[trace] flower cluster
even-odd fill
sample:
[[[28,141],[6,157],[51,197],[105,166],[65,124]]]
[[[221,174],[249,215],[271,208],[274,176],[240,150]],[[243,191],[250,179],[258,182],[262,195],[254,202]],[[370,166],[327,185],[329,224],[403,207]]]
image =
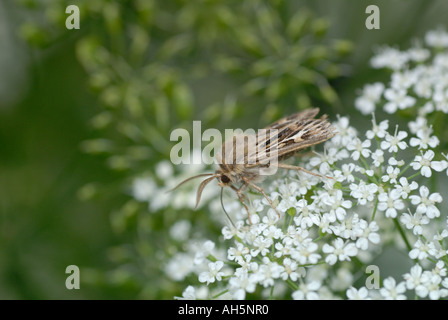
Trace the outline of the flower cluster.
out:
[[[413,108],[418,110],[417,126],[410,130],[418,133],[420,143],[435,144],[435,138],[430,137],[431,129],[422,130],[420,126],[424,124],[426,114],[438,111],[448,114],[448,83],[446,76],[448,69],[448,54],[446,50],[447,46],[448,32],[441,29],[427,32],[425,42],[428,48],[418,45],[404,51],[391,47],[383,47],[371,60],[372,67],[377,69],[386,68],[392,71],[389,86],[379,82],[365,85],[360,96],[355,101],[355,107],[365,115],[371,114],[378,106],[382,105],[383,110],[389,114],[393,114],[399,111]]]
[[[374,68],[391,68],[393,72],[390,84],[377,83],[365,85],[362,95],[356,100],[356,107],[364,114],[372,114],[369,130],[361,132],[351,125],[348,117],[341,116],[333,123],[339,134],[323,144],[323,150],[306,155],[294,163],[321,175],[317,177],[303,172],[280,171],[261,185],[276,209],[260,194],[250,191],[246,193],[249,215],[231,191],[224,192],[224,206],[232,221],[227,221],[217,194],[218,188],[211,183],[204,189],[211,193],[202,197],[215,223],[227,223],[219,237],[199,228],[185,217],[172,225],[169,235],[178,244],[176,248],[170,247],[169,259],[162,265],[166,275],[173,280],[188,284],[179,299],[254,298],[307,299],[402,299],[413,298],[440,299],[448,296],[448,230],[447,207],[443,201],[444,193],[437,187],[446,181],[448,174],[448,156],[442,153],[444,140],[440,128],[433,128],[434,114],[446,114],[444,95],[448,90],[448,55],[439,50],[447,47],[445,40],[448,36],[443,30],[427,33],[425,43],[434,50],[416,47],[403,52],[393,48],[385,48],[371,60]],[[156,177],[134,180],[132,194],[136,200],[148,203],[152,211],[171,207],[177,210],[194,207],[195,189],[184,189],[167,197],[156,189],[154,180],[163,181],[168,189],[192,173],[185,172],[178,178],[168,161],[158,165]],[[397,114],[403,110],[416,112],[416,117],[405,126],[392,123],[392,119],[376,121],[381,112],[373,113],[380,105],[385,112]],[[394,273],[381,265],[382,256],[390,259],[390,251],[405,253],[401,255],[393,254],[395,268]],[[379,270],[371,276],[368,270]]]
[[[429,179],[448,167],[448,162],[443,159],[434,161],[436,154],[430,147],[422,154],[418,145],[413,146],[406,132],[394,126],[390,131],[388,119],[378,123],[373,117],[371,129],[362,137],[344,116],[334,123],[340,133],[324,144],[324,151],[303,158],[305,168],[320,172],[321,178],[298,172],[278,173],[265,190],[281,214],[280,218],[264,198],[249,193],[250,224],[246,212],[237,201],[226,201],[226,207],[235,223],[222,228],[223,242],[193,239],[186,250],[176,253],[166,266],[166,273],[175,280],[183,280],[194,273],[197,277],[197,285],[188,287],[184,293],[183,298],[214,298],[219,297],[239,299],[250,297],[272,297],[302,299],[367,298],[402,299],[413,289],[418,297],[436,299],[448,296],[448,280],[446,276],[448,223],[441,213],[442,194],[431,191]],[[407,251],[408,257],[417,263],[397,282],[393,277],[385,277],[380,288],[372,288],[367,285],[356,286],[365,276],[365,269],[389,245]],[[405,160],[410,151],[417,155],[407,165]],[[210,207],[219,211],[217,201],[211,200]]]

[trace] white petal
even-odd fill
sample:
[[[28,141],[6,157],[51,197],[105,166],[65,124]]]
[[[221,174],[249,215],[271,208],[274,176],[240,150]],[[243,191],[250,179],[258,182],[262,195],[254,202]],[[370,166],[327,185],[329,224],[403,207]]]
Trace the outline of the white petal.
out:
[[[445,161],[432,161],[431,164],[431,168],[439,172],[440,172],[446,169],[448,165],[448,163]]]

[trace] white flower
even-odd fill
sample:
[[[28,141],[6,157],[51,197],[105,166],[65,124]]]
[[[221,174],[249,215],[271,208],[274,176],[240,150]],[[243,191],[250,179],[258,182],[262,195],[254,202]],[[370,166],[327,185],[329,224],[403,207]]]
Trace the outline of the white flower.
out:
[[[235,260],[244,256],[248,254],[249,252],[249,248],[241,243],[237,242],[239,243],[236,243],[236,248],[234,247],[230,247],[227,252],[227,258],[231,261]]]
[[[411,268],[409,273],[404,274],[403,277],[406,282],[406,285],[407,289],[414,289],[423,283],[426,282],[428,277],[423,273],[423,270],[421,266],[417,264]]]
[[[434,268],[431,273],[435,276],[445,277],[447,274],[447,269],[445,266],[444,261],[440,260],[436,263],[436,264]]]
[[[289,183],[281,184],[279,187],[279,192],[282,199],[280,202],[276,207],[279,212],[285,213],[289,208],[294,207],[297,201],[296,197],[297,197],[298,184],[295,182],[291,182]]]
[[[347,150],[352,151],[353,151],[351,157],[354,160],[359,160],[360,156],[362,156],[366,158],[370,155],[371,151],[369,148],[371,146],[371,142],[370,140],[366,140],[362,142],[358,137],[355,141],[347,145]]]
[[[183,291],[182,296],[183,297],[173,297],[177,300],[196,300],[197,297],[196,296],[195,288],[194,287],[190,285]]]
[[[358,214],[354,214],[349,217],[342,220],[340,224],[334,224],[332,227],[334,234],[341,237],[345,239],[350,239],[354,240],[361,235],[363,231],[366,227],[367,223],[365,220],[359,218]]]
[[[410,121],[408,124],[409,129],[412,134],[416,134],[418,130],[422,129],[426,130],[427,128],[427,120],[425,116],[416,116],[418,117],[414,120],[416,121]]]
[[[332,277],[330,284],[330,288],[334,291],[342,291],[351,286],[354,280],[354,278],[353,274],[349,269],[345,268],[338,268],[336,272],[335,277]]]
[[[405,161],[403,160],[398,160],[394,157],[392,157],[388,159],[388,164],[392,166],[396,166],[401,167],[405,164]]]
[[[394,70],[398,70],[402,68],[409,61],[409,55],[394,48],[386,46],[380,49],[371,60],[371,66],[376,69],[383,68],[389,68]]]
[[[294,261],[289,258],[285,258],[283,261],[283,265],[284,269],[280,276],[283,280],[287,280],[289,278],[293,281],[297,281],[297,280],[300,276],[300,274],[296,272],[298,268],[298,264]]]
[[[406,177],[400,177],[399,182],[399,184],[396,184],[395,187],[400,194],[403,199],[407,199],[409,194],[414,190],[415,190],[419,187],[418,186],[417,182],[413,181],[409,184],[409,183]]]
[[[272,262],[269,258],[265,257],[262,260],[263,263],[260,265],[257,274],[257,281],[262,284],[265,288],[270,287],[274,285],[274,280],[280,278],[281,275],[284,270],[284,267],[279,265],[277,262]]]
[[[263,230],[263,236],[267,238],[275,239],[279,239],[283,234],[282,230],[276,226],[272,225]]]
[[[416,135],[418,137],[412,137],[410,140],[410,146],[414,146],[412,147],[418,146],[420,150],[421,149],[428,149],[428,147],[434,148],[438,146],[439,144],[439,139],[435,136],[430,136],[432,132],[432,128],[426,128],[426,130],[422,128],[421,128],[417,130]]]
[[[381,142],[381,149],[386,150],[388,150],[388,152],[396,152],[400,149],[404,150],[407,146],[407,142],[401,141],[406,138],[408,135],[406,131],[399,131],[397,134],[397,128],[393,136],[388,133],[386,134],[385,138],[386,139]]]
[[[446,173],[448,177],[448,161],[446,161],[445,160],[445,165],[447,169]],[[448,160],[448,154],[442,154],[447,160]]]
[[[420,186],[419,192],[421,196],[413,195],[409,196],[413,205],[417,205],[416,212],[423,213],[429,218],[432,219],[440,216],[440,212],[438,208],[434,204],[442,202],[442,196],[438,193],[429,194],[429,189],[425,186]]]
[[[310,227],[314,224],[318,224],[319,220],[319,212],[314,204],[315,203],[308,204],[307,200],[305,199],[300,199],[296,204],[296,209],[298,214],[294,219],[296,225],[301,227],[304,228]]]
[[[429,253],[430,247],[428,243],[423,243],[419,238],[414,244],[414,249],[412,249],[409,253],[409,257],[412,259],[424,260],[425,259],[429,256]]]
[[[380,149],[378,149],[370,155],[373,161],[373,165],[377,167],[380,167],[382,163],[383,163],[385,159],[384,158],[384,151]]]
[[[252,256],[249,254],[245,254],[247,255],[236,257],[235,260],[241,267],[240,270],[248,270],[253,271],[258,269],[258,265],[257,263],[252,261]]]
[[[403,89],[393,89],[389,88],[384,91],[384,96],[388,101],[383,107],[386,112],[391,114],[396,112],[398,108],[399,109],[405,109],[411,107],[415,104],[416,100],[414,97],[407,95],[407,91]]]
[[[415,92],[418,97],[427,99],[431,98],[433,92],[433,88],[432,81],[429,77],[425,76],[421,76],[419,80],[415,83],[413,88]],[[426,109],[424,112],[429,113]]]
[[[333,241],[333,246],[326,243],[323,245],[322,250],[323,252],[328,254],[325,259],[328,264],[333,265],[339,260],[340,261],[350,260],[350,257],[354,256],[358,253],[358,249],[356,247],[354,243],[350,242],[345,243],[341,238],[338,238]]]
[[[368,248],[369,242],[373,243],[374,244],[379,244],[380,242],[380,235],[376,232],[380,230],[378,224],[374,221],[370,222],[367,226],[367,222],[363,219],[360,224],[362,227],[362,232],[358,237],[356,241],[356,247],[362,250],[367,250]]]
[[[241,300],[245,299],[246,295],[246,292],[251,293],[255,292],[257,282],[256,279],[257,276],[254,274],[249,274],[247,270],[236,272],[234,276],[229,279],[229,291],[231,292],[234,299]]]
[[[448,47],[448,33],[444,30],[440,28],[441,29],[428,31],[425,36],[425,41],[428,46],[435,47]]]
[[[317,281],[312,281],[306,284],[304,283],[299,283],[299,289],[293,292],[291,297],[295,300],[315,300],[319,299],[319,296],[317,292],[321,286],[321,283]]]
[[[407,50],[408,55],[410,60],[412,60],[416,62],[422,62],[426,60],[430,57],[431,54],[430,51],[424,48],[420,47],[420,46],[418,43],[416,47],[413,47]]]
[[[349,300],[371,300],[370,296],[369,298],[369,293],[367,288],[366,287],[362,287],[358,289],[354,288],[355,287],[351,287],[346,291],[346,295]]]
[[[188,239],[189,238],[189,234],[191,227],[191,225],[190,221],[186,220],[178,220],[170,229],[170,236],[174,239],[178,241],[184,241]]]
[[[441,111],[445,113],[448,113],[448,90],[446,87],[442,86],[436,86],[432,98],[434,102],[436,110]]]
[[[383,175],[381,179],[384,182],[388,182],[388,181],[393,184],[397,183],[397,178],[400,173],[400,169],[396,167],[390,166],[388,166],[386,170],[387,175]]]
[[[409,211],[409,215],[408,213],[403,213],[400,218],[400,221],[405,225],[407,229],[412,229],[414,235],[420,235],[423,233],[423,229],[422,225],[427,225],[430,221],[430,219],[426,216],[419,212],[417,212],[412,215]]]
[[[431,255],[439,259],[448,254],[448,251],[441,246],[440,243],[433,241],[429,242],[428,243],[429,251],[427,252]]]
[[[148,201],[152,198],[154,193],[157,189],[157,185],[156,184],[152,179],[148,178],[137,178],[133,180],[132,189],[132,194],[134,198],[138,201]]]
[[[274,248],[275,246],[276,251],[274,255],[275,257],[279,258],[283,256],[286,256],[291,254],[291,246],[289,245],[284,245],[284,244],[280,242],[276,242]]]
[[[217,262],[210,262],[208,265],[209,271],[205,271],[200,273],[198,278],[199,282],[204,283],[205,281],[207,285],[216,281],[221,281],[223,276],[224,276],[224,272],[219,271],[223,268],[225,262],[219,261],[215,261]]]
[[[201,246],[200,250],[196,251],[196,253],[194,259],[194,263],[198,265],[204,263],[209,255],[211,255],[215,247],[215,243],[213,241],[207,240]]]
[[[332,196],[328,193],[324,193],[322,196],[322,202],[327,206],[326,210],[330,216],[332,221],[335,221],[336,219],[343,220],[346,214],[346,210],[352,207],[351,201],[343,199],[343,191],[335,189],[337,190],[332,190]]]
[[[332,227],[331,223],[334,222],[328,213],[324,213],[320,219],[318,226],[321,232],[323,233],[327,233],[332,234],[332,230],[331,227]]]
[[[321,257],[319,253],[315,253],[318,249],[318,245],[310,239],[306,239],[306,240],[292,248],[290,254],[291,258],[298,262],[301,265],[310,264],[316,264]]]
[[[243,228],[244,222],[242,221],[237,221],[235,224],[235,226],[225,226],[223,227],[221,232],[224,237],[224,239],[230,239],[236,236],[240,238],[244,236],[243,235],[241,231]]]
[[[448,290],[440,287],[440,286],[442,282],[442,278],[439,276],[429,276],[427,280],[418,286],[417,286],[415,290],[417,295],[420,297],[424,298],[428,296],[431,300],[438,300],[447,296],[448,296]]]
[[[174,172],[172,163],[170,161],[166,160],[164,161],[162,161],[156,164],[155,168],[155,172],[159,179],[164,180],[170,179],[173,175]]]
[[[343,176],[345,181],[350,182],[354,182],[354,177],[352,173],[354,171],[355,167],[356,166],[352,163],[347,163],[349,164],[343,164],[341,168],[342,177]]]
[[[346,117],[342,117],[338,116],[338,121],[334,123],[333,124],[339,133],[339,134],[334,137],[331,141],[337,145],[338,146],[344,146],[351,142],[353,138],[357,136],[357,132],[356,129],[349,124],[349,119]]]
[[[398,283],[400,284],[396,284],[396,280],[391,277],[389,277],[383,280],[383,286],[380,290],[380,293],[382,297],[383,297],[387,300],[406,300],[406,296],[402,293],[405,293],[406,289],[405,283],[403,282]]]
[[[358,204],[364,205],[368,202],[366,201],[371,201],[374,199],[375,195],[378,190],[378,186],[377,185],[372,183],[367,185],[364,181],[362,181],[358,184],[353,184],[355,183],[350,184],[350,188],[351,192],[350,195],[358,200]]]
[[[396,218],[397,216],[397,210],[403,210],[405,206],[404,202],[400,199],[400,192],[396,189],[392,189],[394,190],[391,190],[387,193],[383,192],[378,195],[378,207],[377,205],[378,210],[386,212],[385,213],[386,217],[392,218]]]
[[[406,90],[414,84],[417,80],[417,73],[414,68],[410,70],[406,69],[401,71],[396,71],[392,74],[391,79],[391,87],[396,90],[406,89]]]
[[[414,170],[418,170],[420,169],[421,174],[426,177],[431,177],[432,173],[431,169],[438,171],[442,171],[447,168],[446,167],[446,162],[444,161],[432,161],[435,155],[433,151],[432,150],[428,150],[424,154],[415,156],[414,160],[411,164],[411,165]]]
[[[269,253],[270,247],[273,243],[273,240],[270,238],[266,238],[262,236],[257,236],[253,243],[253,247],[250,251],[250,254],[254,257],[258,255],[260,253],[264,256]]]
[[[355,100],[355,107],[362,112],[365,115],[372,113],[375,109],[376,104],[380,99],[384,89],[384,84],[380,83],[381,82],[377,82],[373,84],[366,84],[363,89],[362,95]]]
[[[373,139],[375,136],[381,139],[384,138],[387,133],[388,125],[388,119],[381,121],[377,126],[374,114],[372,114],[372,128],[371,130],[367,130],[366,135],[367,139]]]
[[[287,230],[284,235],[283,242],[284,244],[289,245],[293,245],[297,246],[305,242],[310,240],[309,235],[309,231],[306,229],[299,227],[295,227],[291,225],[287,229]]]

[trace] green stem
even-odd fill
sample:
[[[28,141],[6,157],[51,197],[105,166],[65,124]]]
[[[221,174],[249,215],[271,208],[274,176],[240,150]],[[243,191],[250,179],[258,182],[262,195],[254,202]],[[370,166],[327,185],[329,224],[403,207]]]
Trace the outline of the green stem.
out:
[[[401,170],[398,176],[397,177],[397,178],[401,177],[410,167],[411,165],[410,162],[405,168],[404,166],[403,170]]]
[[[394,218],[393,220],[394,224],[398,230],[402,238],[403,239],[408,250],[409,251],[413,250],[412,249],[412,248],[404,232],[404,231],[401,226],[397,218]]]
[[[326,262],[324,261],[320,261],[318,262],[313,264],[313,263],[306,264],[300,265],[297,266],[299,267],[303,267],[314,266],[318,265],[323,264]]]
[[[358,257],[354,256],[355,257],[351,257],[351,258],[356,265],[358,265],[358,266],[361,270],[365,265],[364,263],[360,261]]]
[[[214,296],[212,296],[212,299],[215,299],[228,292],[227,288],[226,290],[224,290],[220,292]]]
[[[270,300],[273,300],[274,284],[272,287],[271,285],[270,294]]]
[[[414,178],[420,175],[421,174],[419,170],[418,172],[413,175],[412,175],[406,179],[408,179],[408,181],[410,181]]]
[[[371,221],[374,221],[377,210],[377,207],[379,202],[378,197],[377,197],[373,213],[372,214]]]
[[[286,282],[293,290],[298,290],[298,285],[291,280],[292,279],[287,279]]]

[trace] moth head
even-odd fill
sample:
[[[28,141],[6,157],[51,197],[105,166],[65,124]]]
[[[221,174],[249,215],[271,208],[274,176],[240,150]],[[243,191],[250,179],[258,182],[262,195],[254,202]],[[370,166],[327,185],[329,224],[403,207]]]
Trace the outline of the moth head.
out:
[[[219,186],[224,187],[225,187],[232,183],[232,181],[229,175],[230,174],[225,173],[220,170],[217,170],[215,174],[217,175],[218,183]]]

